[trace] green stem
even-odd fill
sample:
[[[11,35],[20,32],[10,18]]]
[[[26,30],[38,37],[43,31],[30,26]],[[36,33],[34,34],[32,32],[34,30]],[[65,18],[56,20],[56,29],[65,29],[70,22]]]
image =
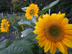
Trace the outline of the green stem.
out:
[[[17,39],[16,36],[15,32],[14,31],[15,41]]]
[[[16,36],[14,29],[14,27],[13,29],[11,25],[12,30],[14,31],[14,33],[13,33],[16,40]]]
[[[19,34],[17,29],[18,38],[19,40]]]

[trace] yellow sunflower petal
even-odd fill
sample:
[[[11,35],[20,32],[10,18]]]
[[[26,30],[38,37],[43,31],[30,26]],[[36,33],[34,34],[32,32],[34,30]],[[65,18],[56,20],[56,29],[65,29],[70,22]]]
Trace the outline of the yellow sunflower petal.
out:
[[[43,38],[43,40],[47,37],[43,36],[42,36],[39,38],[37,35],[36,39],[41,39],[42,40]]]
[[[66,18],[65,17],[61,23],[61,25],[66,26],[64,25],[68,24],[69,20]]]
[[[51,42],[50,53],[55,54],[56,50],[56,48],[55,43]]]
[[[43,19],[41,18],[38,19],[39,22],[43,22]]]
[[[71,29],[72,29],[72,24],[68,24],[64,26],[64,30],[65,28],[67,30],[68,28],[68,30]]]
[[[44,33],[42,33],[42,34],[37,36],[36,39],[38,39],[42,37],[43,38],[44,37]]]
[[[51,21],[50,16],[49,14],[45,14],[44,16],[43,14],[43,19],[45,22],[46,23]]]
[[[63,37],[67,38],[72,39],[72,35],[69,35],[67,34]]]
[[[62,41],[65,45],[72,48],[72,40],[66,38],[65,37]]]
[[[43,30],[39,30],[37,29],[33,31],[34,33],[39,34],[44,33],[44,31]]]
[[[37,26],[34,27],[34,28],[43,30],[44,28]]]
[[[38,15],[38,14],[33,15],[36,16],[37,19]]]
[[[54,22],[56,21],[56,17],[57,15],[55,13],[51,15],[51,19],[53,23]]]
[[[62,54],[68,54],[68,47],[67,49],[66,44],[65,46],[63,42],[60,43],[63,45],[63,46],[65,50],[65,53]]]
[[[47,39],[43,41],[44,42],[39,43],[40,47],[43,47],[47,41]]]
[[[65,50],[63,46],[60,42],[57,42],[56,44],[58,49],[63,53],[65,53]]]
[[[46,43],[44,48],[44,52],[47,52],[50,48],[51,42],[50,41],[46,41],[48,42]]]
[[[65,32],[65,34],[72,34],[72,29],[70,30],[64,30]]]
[[[58,17],[57,22],[60,23],[63,21],[65,14],[60,14],[62,15],[58,15],[57,17],[57,19]]]
[[[44,23],[40,22],[36,22],[35,24],[37,24],[35,25],[41,28],[45,28],[45,27]]]

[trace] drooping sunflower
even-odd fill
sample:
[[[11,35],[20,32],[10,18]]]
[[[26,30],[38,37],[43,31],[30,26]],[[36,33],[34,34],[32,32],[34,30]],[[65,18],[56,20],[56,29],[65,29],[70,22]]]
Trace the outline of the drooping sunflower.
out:
[[[9,31],[9,25],[10,27],[9,23],[10,22],[6,20],[8,19],[2,19],[1,24],[1,28],[0,28],[2,33],[3,31],[4,33]]]
[[[35,3],[34,5],[33,3],[28,6],[30,7],[27,7],[26,14],[24,15],[28,18],[26,19],[30,19],[28,20],[32,19],[32,16],[34,16],[38,17],[39,8]]]
[[[23,26],[19,26],[23,29],[21,30],[24,30],[24,27]]]
[[[49,14],[44,15],[43,18],[39,18],[38,20],[39,21],[34,24],[36,24],[35,28],[37,28],[33,31],[36,35],[37,34],[39,35],[35,38],[39,40],[38,42],[40,46],[40,47],[44,47],[44,52],[47,52],[50,48],[50,53],[55,54],[57,48],[59,50],[64,54],[68,54],[67,49],[67,47],[71,47],[72,49],[72,24],[68,24],[68,21],[70,21],[66,18],[64,18],[65,14],[63,13],[62,15],[60,12],[57,14],[55,13],[50,16]]]

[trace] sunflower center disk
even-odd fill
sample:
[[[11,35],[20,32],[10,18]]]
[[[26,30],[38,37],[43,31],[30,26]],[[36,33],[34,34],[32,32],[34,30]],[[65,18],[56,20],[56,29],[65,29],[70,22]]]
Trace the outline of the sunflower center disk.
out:
[[[59,35],[60,30],[56,27],[51,27],[49,30],[50,34],[55,37]]]
[[[45,28],[45,35],[47,39],[52,41],[55,42],[61,41],[64,37],[64,28],[61,26],[62,25],[56,22],[51,22],[47,24]]]
[[[32,10],[30,10],[30,14],[33,14],[34,11]]]
[[[6,28],[6,23],[4,23],[3,26],[3,28],[7,29]]]

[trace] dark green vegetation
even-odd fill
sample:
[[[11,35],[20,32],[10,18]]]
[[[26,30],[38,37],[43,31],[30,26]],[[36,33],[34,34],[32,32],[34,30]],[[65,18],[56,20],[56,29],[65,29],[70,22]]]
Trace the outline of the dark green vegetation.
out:
[[[0,0],[0,12],[9,13],[15,12],[16,13],[20,13],[18,12],[22,13],[23,11],[20,9],[27,6],[33,2],[34,3],[38,5],[40,10],[45,6],[49,4],[54,1],[56,0]],[[57,14],[59,10],[60,11],[63,13],[66,13],[66,17],[71,18],[72,18],[71,14],[72,16],[72,0],[60,0],[60,2],[52,8],[51,9],[51,13],[56,13],[57,11]]]

